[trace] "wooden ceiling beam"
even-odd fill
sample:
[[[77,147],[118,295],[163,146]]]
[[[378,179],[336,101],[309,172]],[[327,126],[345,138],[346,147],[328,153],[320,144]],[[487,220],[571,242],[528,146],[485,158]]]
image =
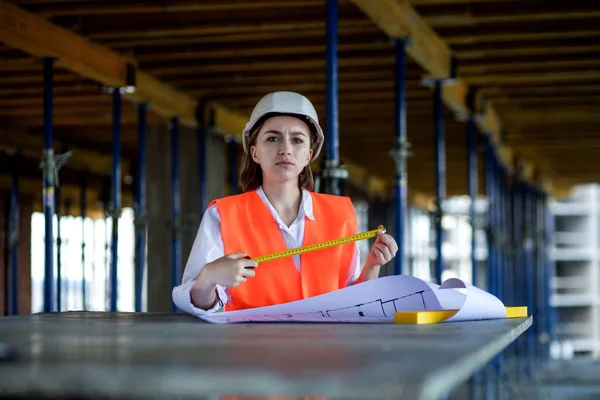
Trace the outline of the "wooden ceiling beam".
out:
[[[512,22],[518,22],[522,23],[544,21],[578,20],[587,19],[594,19],[600,17],[600,11],[591,10],[571,11],[564,10],[546,11],[541,6],[539,12],[526,12],[489,15],[476,15],[468,12],[452,14],[429,16],[423,17],[425,22],[434,28],[462,27],[470,25],[477,25],[494,24]]]
[[[450,74],[451,52],[449,47],[434,31],[426,18],[421,17],[408,2],[400,2],[393,0],[383,0],[375,2],[370,0],[352,0],[363,12],[391,38],[406,37],[410,38],[411,42],[407,49],[407,54],[433,78],[449,78]],[[443,101],[455,114],[466,115],[470,113],[466,103],[468,85],[460,78],[452,85],[443,86]],[[492,102],[487,102],[485,115],[478,119],[479,128],[491,136],[494,143],[500,143],[502,124]],[[499,154],[506,165],[512,166],[512,156],[509,148]]]
[[[317,7],[322,6],[322,1],[318,0],[272,1],[266,1],[254,0],[250,2],[241,1],[221,0],[215,3],[202,3],[195,0],[171,0],[167,3],[145,2],[136,2],[132,4],[128,2],[103,4],[93,4],[82,7],[48,5],[34,7],[35,13],[47,18],[59,16],[109,15],[122,15],[160,13],[203,12],[228,11],[242,12],[250,10],[263,10],[269,8],[298,8]]]
[[[222,59],[246,57],[288,56],[295,55],[299,56],[312,55],[317,55],[322,56],[326,51],[326,45],[324,44],[293,46],[295,45],[277,46],[259,46],[253,47],[239,46],[235,48],[228,48],[199,50],[172,51],[166,50],[159,53],[148,53],[144,55],[136,55],[137,60],[143,63],[148,63],[167,60],[171,61],[176,60],[203,60]],[[364,43],[338,43],[338,50],[341,52],[352,52],[367,51],[371,52],[385,50],[392,51],[392,44],[385,42],[366,42]]]
[[[110,40],[115,39],[128,40],[144,38],[183,37],[237,34],[247,33],[251,34],[256,33],[269,33],[276,34],[280,32],[286,32],[302,30],[311,30],[320,29],[325,33],[325,19],[320,20],[304,20],[280,22],[269,22],[238,24],[215,24],[211,25],[205,24],[197,24],[194,26],[161,28],[157,27],[141,28],[135,26],[131,29],[122,29],[110,31],[99,31],[91,32],[88,36],[92,39]],[[365,26],[369,22],[362,19],[339,20],[340,25],[345,24],[357,26]]]
[[[215,73],[235,73],[254,72],[259,71],[263,72],[272,71],[287,73],[284,71],[294,71],[299,69],[306,70],[315,70],[320,73],[325,70],[326,60],[322,57],[311,59],[293,60],[287,59],[280,61],[263,61],[249,60],[242,62],[219,61],[213,60],[210,64],[206,63],[193,63],[190,65],[177,65],[167,66],[158,64],[145,66],[147,70],[156,75],[165,77],[184,76]],[[340,56],[338,60],[338,64],[341,73],[344,68],[354,68],[358,67],[369,68],[377,68],[388,67],[393,68],[394,59],[392,54],[387,56],[377,57],[357,57],[349,58]]]
[[[493,43],[516,42],[533,41],[553,39],[576,39],[594,37],[600,37],[600,30],[595,29],[593,30],[582,30],[564,31],[560,30],[537,32],[524,32],[486,33],[484,32],[476,34],[458,34],[454,35],[441,33],[449,45],[468,45],[484,43]],[[576,30],[578,27],[574,27]]]
[[[448,5],[463,4],[469,4],[467,5],[476,4],[483,4],[502,3],[506,3],[511,1],[517,3],[522,0],[410,0],[413,6],[417,7],[428,6]]]
[[[465,77],[497,73],[512,72],[529,72],[536,71],[543,72],[547,70],[562,69],[569,69],[580,70],[586,68],[596,68],[600,67],[600,59],[571,60],[559,61],[529,62],[531,61],[520,62],[516,59],[514,62],[498,64],[493,62],[487,63],[484,58],[482,63],[478,64],[464,65],[459,65],[457,68],[458,74]]]
[[[232,33],[219,35],[217,36],[213,35],[182,37],[149,38],[129,39],[105,40],[105,43],[112,48],[118,49],[122,48],[127,49],[135,47],[137,52],[141,48],[149,47],[191,45],[208,44],[241,43],[273,40],[273,32],[259,32],[257,33]],[[342,20],[338,22],[338,36],[340,41],[344,41],[346,37],[354,35],[362,35],[376,33],[380,33],[379,29],[371,24],[358,24],[352,21],[346,21]],[[316,38],[322,38],[324,35],[324,26],[318,28],[283,31],[276,33],[278,40],[287,39]]]
[[[523,74],[525,73],[503,74],[498,74],[478,76],[473,76],[465,78],[469,83],[477,85],[492,85],[515,84],[527,83],[548,82],[552,83],[557,82],[582,81],[590,80],[595,81],[600,80],[600,68],[581,71],[563,72],[546,72]]]
[[[483,50],[473,49],[459,49],[455,51],[458,62],[465,60],[484,59],[490,57],[513,57],[524,56],[543,55],[576,54],[589,53],[590,56],[595,57],[600,50],[600,46],[596,45],[585,45],[557,46],[549,45],[545,46],[517,47],[505,48],[491,48]]]

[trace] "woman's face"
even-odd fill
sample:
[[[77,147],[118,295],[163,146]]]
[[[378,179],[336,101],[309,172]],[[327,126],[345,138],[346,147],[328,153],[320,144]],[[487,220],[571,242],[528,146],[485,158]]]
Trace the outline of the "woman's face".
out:
[[[277,116],[268,119],[263,124],[257,136],[255,144],[250,149],[251,155],[254,161],[260,165],[263,173],[263,182],[283,182],[296,179],[309,162],[312,157],[313,151],[311,147],[311,133],[307,124],[297,118],[289,116]]]

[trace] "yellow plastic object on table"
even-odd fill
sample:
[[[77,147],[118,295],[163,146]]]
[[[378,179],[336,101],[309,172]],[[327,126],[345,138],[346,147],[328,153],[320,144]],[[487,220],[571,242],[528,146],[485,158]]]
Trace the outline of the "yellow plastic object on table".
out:
[[[430,310],[420,311],[398,312],[394,312],[394,324],[433,324],[442,322],[454,316],[459,310],[455,309],[450,310]],[[506,318],[524,318],[528,316],[526,306],[519,306],[515,307],[506,307]]]

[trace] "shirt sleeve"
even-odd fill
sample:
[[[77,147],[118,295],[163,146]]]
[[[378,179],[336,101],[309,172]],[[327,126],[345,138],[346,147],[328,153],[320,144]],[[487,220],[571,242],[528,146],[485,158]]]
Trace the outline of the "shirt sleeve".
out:
[[[352,259],[351,264],[349,269],[348,278],[345,286],[350,286],[354,284],[359,278],[362,271],[362,267],[360,264],[360,249],[357,242],[355,242],[354,250]]]
[[[194,315],[217,312],[228,300],[228,296],[224,287],[217,285],[216,291],[217,297],[217,301],[211,309],[206,310],[195,307],[191,300],[191,290],[197,277],[204,265],[224,256],[224,247],[221,234],[220,225],[220,217],[216,205],[212,205],[206,212],[202,220],[190,253],[183,275],[181,284],[173,288],[172,295],[173,301],[178,308],[183,311]]]

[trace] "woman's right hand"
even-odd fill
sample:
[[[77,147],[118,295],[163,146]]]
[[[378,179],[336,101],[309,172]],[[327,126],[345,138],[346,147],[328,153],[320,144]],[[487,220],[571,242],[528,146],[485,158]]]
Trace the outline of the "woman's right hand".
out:
[[[247,269],[247,267],[257,267],[258,263],[253,260],[244,258],[247,254],[243,252],[229,254],[205,265],[200,272],[196,281],[200,285],[205,286],[219,285],[230,288],[235,287],[244,282],[249,278],[254,277],[256,273],[251,269]]]

